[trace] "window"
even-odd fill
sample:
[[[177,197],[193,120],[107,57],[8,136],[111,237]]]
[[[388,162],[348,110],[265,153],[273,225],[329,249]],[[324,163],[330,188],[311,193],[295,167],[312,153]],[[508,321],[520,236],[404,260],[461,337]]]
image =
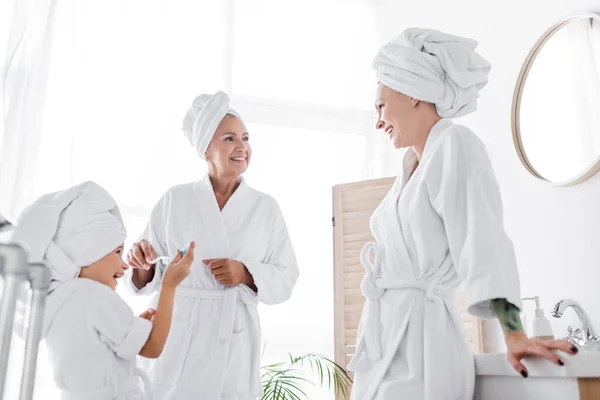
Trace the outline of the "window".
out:
[[[333,355],[333,296],[332,265],[333,261],[331,208],[332,186],[337,183],[362,179],[365,136],[361,135],[284,127],[260,124],[249,124],[250,139],[253,149],[253,156],[246,178],[250,185],[275,197],[283,211],[300,267],[300,276],[290,302],[275,306],[261,306],[260,311],[263,330],[263,340],[266,344],[265,361],[281,361],[289,352],[298,355],[313,352]]]
[[[309,0],[303,1],[259,0],[253,1],[235,0],[234,19],[233,93],[237,95],[276,99],[304,103],[363,109],[372,107],[373,94],[376,81],[371,70],[371,61],[378,45],[378,32],[375,25],[375,9],[366,2],[343,0]]]

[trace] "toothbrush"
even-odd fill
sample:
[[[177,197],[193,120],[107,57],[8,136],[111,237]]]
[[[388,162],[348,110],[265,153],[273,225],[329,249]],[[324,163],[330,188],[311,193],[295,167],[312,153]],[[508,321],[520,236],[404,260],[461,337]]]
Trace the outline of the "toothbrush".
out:
[[[158,261],[165,260],[171,260],[171,257],[167,256],[161,256],[152,260],[148,260],[148,263],[152,265],[156,264]],[[187,245],[182,249],[180,250],[182,257],[185,255],[189,248],[189,245]]]
[[[165,256],[161,256],[152,260],[148,260],[147,262],[152,265],[156,264],[157,263],[162,260],[170,260],[171,257]]]

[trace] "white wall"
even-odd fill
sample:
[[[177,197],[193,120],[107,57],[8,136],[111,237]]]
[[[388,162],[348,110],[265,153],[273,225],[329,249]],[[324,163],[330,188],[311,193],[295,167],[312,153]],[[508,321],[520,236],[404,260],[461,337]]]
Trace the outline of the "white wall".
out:
[[[599,0],[500,0],[492,1],[470,0],[429,0],[415,1],[381,0],[385,8],[381,19],[387,40],[409,26],[438,29],[459,35],[471,37],[479,41],[478,51],[493,64],[489,84],[481,93],[478,112],[459,121],[473,129],[486,144],[501,186],[505,210],[506,227],[514,242],[521,276],[522,296],[539,295],[547,316],[555,303],[562,298],[571,297],[579,301],[588,312],[596,327],[600,328],[600,210],[600,174],[582,184],[565,188],[554,187],[531,176],[521,164],[513,146],[511,128],[511,105],[514,86],[524,60],[536,40],[559,18],[582,11],[600,11]],[[558,337],[564,334],[567,322],[575,322],[570,311],[563,322],[550,317]],[[393,174],[399,170],[391,163],[387,174]],[[570,132],[565,132],[566,141]]]

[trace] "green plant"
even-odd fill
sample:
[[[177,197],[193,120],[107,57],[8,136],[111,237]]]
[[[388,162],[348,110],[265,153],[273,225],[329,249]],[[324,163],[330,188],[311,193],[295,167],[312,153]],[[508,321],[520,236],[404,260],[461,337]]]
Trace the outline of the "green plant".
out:
[[[317,354],[310,353],[299,357],[293,357],[290,353],[288,362],[285,362],[263,366],[261,369],[261,376],[264,392],[262,400],[300,400],[304,399],[308,400],[308,397],[304,390],[305,386],[318,386],[315,382],[309,379],[308,370],[312,374],[317,376],[320,387],[334,390],[336,394],[341,394],[345,399],[347,390],[352,381],[346,370],[327,357]]]

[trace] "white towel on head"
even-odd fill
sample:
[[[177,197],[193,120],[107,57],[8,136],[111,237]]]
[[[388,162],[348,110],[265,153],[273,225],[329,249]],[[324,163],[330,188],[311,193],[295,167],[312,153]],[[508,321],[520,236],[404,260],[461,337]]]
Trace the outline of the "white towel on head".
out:
[[[410,28],[382,47],[373,62],[378,81],[396,91],[416,99],[435,104],[439,115],[444,118],[456,118],[475,111],[479,92],[488,82],[487,78],[491,65],[475,51],[477,44],[474,40],[446,34],[440,31],[415,28]]]
[[[235,110],[229,106],[230,100],[228,96],[223,92],[219,91],[213,95],[205,94],[199,96],[194,99],[190,108],[183,119],[182,129],[192,145],[195,147],[200,157],[204,160],[206,151],[220,123],[228,113],[240,119],[239,115]]]
[[[23,247],[28,252],[28,261],[32,263],[43,262],[50,268],[52,281],[50,291],[67,281],[77,278],[82,267],[88,266],[104,257],[121,245],[127,237],[124,224],[116,202],[105,189],[93,182],[86,182],[66,190],[44,195],[23,211],[17,221],[16,228],[11,232],[10,241]]]

